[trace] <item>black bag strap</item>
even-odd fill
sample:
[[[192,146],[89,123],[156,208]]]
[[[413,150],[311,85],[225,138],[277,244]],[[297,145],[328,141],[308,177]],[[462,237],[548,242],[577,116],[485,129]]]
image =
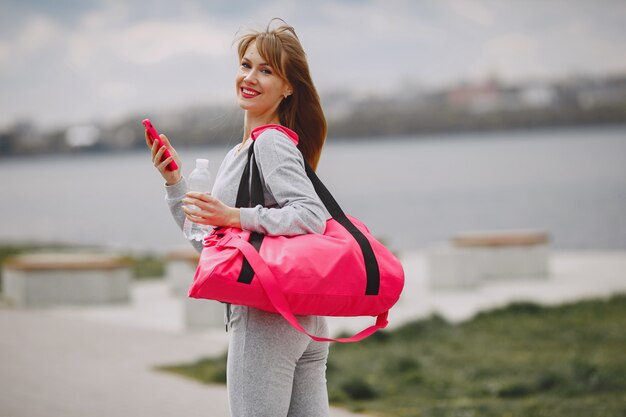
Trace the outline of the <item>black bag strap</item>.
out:
[[[245,207],[254,207],[258,205],[264,205],[264,198],[260,175],[258,168],[255,163],[251,163],[254,158],[253,140],[248,152],[247,162],[242,175],[239,186],[237,195],[236,204],[236,208]],[[237,281],[241,283],[250,284],[254,275],[254,271],[246,258],[244,258],[241,271]],[[254,232],[250,234],[249,241],[258,253],[265,235]],[[253,166],[252,175],[250,174],[251,166]],[[251,183],[256,185],[251,187]]]
[[[333,218],[345,228],[354,238],[357,242],[362,252],[367,275],[366,295],[376,295],[379,293],[380,281],[380,275],[379,266],[371,244],[367,238],[352,222],[346,215],[332,195],[305,159],[305,168],[307,175],[311,181],[317,194],[322,202]]]
[[[306,160],[304,160],[306,174],[311,181],[318,196],[332,217],[348,231],[357,242],[363,255],[367,276],[366,295],[378,295],[380,286],[380,275],[379,266],[371,244],[367,238],[352,222],[346,215],[328,189],[322,182]],[[264,205],[263,189],[257,164],[252,162],[254,155],[254,140],[248,152],[248,160],[241,179],[237,197],[237,203],[246,201],[247,205],[238,205],[237,207]],[[244,264],[238,282],[251,283],[254,272],[244,257]],[[259,251],[264,235],[252,232],[249,242]]]

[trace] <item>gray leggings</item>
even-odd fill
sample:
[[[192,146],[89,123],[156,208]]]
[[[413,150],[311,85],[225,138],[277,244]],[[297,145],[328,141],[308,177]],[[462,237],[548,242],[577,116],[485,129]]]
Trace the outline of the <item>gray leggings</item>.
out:
[[[254,308],[233,305],[230,320],[231,332],[227,365],[227,383],[230,408],[232,417],[329,417],[329,407],[325,373],[328,354],[328,343],[314,341],[307,336],[295,330],[280,315],[268,313]],[[299,316],[298,320],[305,329],[314,335],[327,336],[328,332],[326,321],[323,317],[309,316]]]

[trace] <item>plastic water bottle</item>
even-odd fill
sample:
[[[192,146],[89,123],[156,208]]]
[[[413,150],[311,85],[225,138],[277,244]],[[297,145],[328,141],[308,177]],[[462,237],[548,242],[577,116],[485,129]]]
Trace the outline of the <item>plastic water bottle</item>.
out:
[[[196,159],[196,168],[189,174],[188,183],[190,191],[203,192],[211,192],[211,174],[208,166],[209,162],[207,159]],[[209,230],[211,226],[195,223],[186,218],[185,219],[183,230],[186,239],[199,241],[203,239]],[[197,209],[197,206],[189,206],[193,209]]]

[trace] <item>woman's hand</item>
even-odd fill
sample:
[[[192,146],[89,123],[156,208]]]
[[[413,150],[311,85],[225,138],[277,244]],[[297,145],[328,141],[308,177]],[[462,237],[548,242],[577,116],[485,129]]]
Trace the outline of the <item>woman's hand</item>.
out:
[[[209,193],[193,192],[188,192],[182,202],[188,206],[183,206],[183,210],[187,218],[191,221],[201,224],[210,225],[216,227],[222,226],[225,227],[241,227],[240,220],[240,214],[239,209],[228,206],[223,203],[218,199],[214,197]],[[199,209],[190,208],[191,205],[198,207]]]
[[[153,164],[161,174],[165,180],[167,185],[173,185],[180,181],[182,164],[180,159],[177,153],[170,143],[168,139],[164,134],[160,134],[160,137],[164,144],[161,148],[156,140],[151,144],[146,131],[145,136],[147,146],[151,148],[152,160]],[[166,168],[168,164],[174,160],[178,166],[178,170],[171,171]],[[166,149],[169,150],[171,156],[165,160],[161,161],[162,156]]]

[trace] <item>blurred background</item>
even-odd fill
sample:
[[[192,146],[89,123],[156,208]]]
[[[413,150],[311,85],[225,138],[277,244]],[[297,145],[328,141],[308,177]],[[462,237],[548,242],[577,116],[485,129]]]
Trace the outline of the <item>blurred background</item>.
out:
[[[214,173],[227,150],[241,140],[242,116],[235,103],[234,76],[237,66],[235,38],[248,28],[263,28],[272,17],[280,16],[296,28],[307,54],[331,126],[319,173],[345,207],[398,249],[416,249],[460,231],[489,228],[542,228],[550,232],[557,247],[585,249],[626,249],[626,176],[624,126],[626,119],[626,8],[621,1],[554,1],[545,3],[456,1],[396,2],[234,2],[192,1],[170,2],[64,1],[2,1],[0,23],[0,171],[4,204],[0,208],[0,241],[54,242],[104,244],[140,250],[159,250],[185,244],[162,202],[163,190],[159,175],[152,169],[139,121],[148,116],[183,155],[184,172],[190,172],[195,157],[209,157]]]
[[[272,17],[280,17],[297,29],[330,126],[318,173],[345,211],[359,218],[403,260],[408,284],[391,320],[395,326],[434,312],[454,321],[467,320],[480,311],[521,299],[553,304],[625,291],[626,249],[626,3],[620,0],[486,1],[236,1],[0,0],[0,262],[22,251],[80,251],[121,253],[133,268],[119,304],[56,305],[30,314],[0,296],[0,333],[13,335],[0,343],[0,361],[10,355],[14,361],[1,364],[0,414],[16,416],[129,415],[178,415],[184,404],[207,402],[217,416],[226,415],[225,392],[180,385],[156,376],[151,367],[221,353],[226,345],[220,307],[213,312],[220,333],[189,333],[189,315],[206,319],[209,310],[190,311],[183,299],[196,259],[170,256],[175,251],[191,249],[167,210],[163,180],[152,165],[140,121],[147,117],[168,137],[183,159],[183,173],[188,176],[196,158],[208,158],[214,175],[227,151],[242,141],[242,113],[235,103],[236,37],[249,29],[263,29]],[[401,380],[408,391],[428,394],[418,400],[432,408],[420,415],[506,415],[510,397],[528,398],[525,415],[623,415],[626,363],[622,358],[625,297],[606,307],[580,306],[569,323],[548,321],[535,306],[522,305],[505,312],[503,322],[450,327],[437,317],[371,343],[400,339],[366,360],[346,347],[345,356],[369,365],[415,336],[376,376],[367,369],[345,373],[339,351],[329,371],[333,402],[350,402],[352,410],[375,410],[383,415],[418,415],[419,405],[375,404],[376,398],[394,398]],[[446,275],[457,260],[454,250],[439,264],[427,254],[460,235],[502,234],[515,237],[528,231],[541,247],[531,254],[539,260],[543,282],[522,273],[521,281],[472,281],[469,290],[462,274]],[[431,288],[436,264],[451,281],[444,291]],[[478,403],[441,403],[442,397],[479,398]],[[570,399],[595,394],[590,408]],[[26,274],[33,265],[13,264],[13,273]],[[458,381],[471,392],[458,394],[450,381]],[[541,394],[557,392],[551,409]],[[476,353],[454,366],[460,351]],[[177,283],[134,279],[174,277]],[[539,339],[552,344],[542,347],[524,345]],[[604,404],[612,411],[598,414],[592,410]],[[469,362],[478,368],[458,376]],[[486,406],[484,396],[501,402]],[[445,352],[438,359],[427,356],[432,352]],[[214,379],[220,382],[222,361]],[[530,314],[527,327],[520,315]]]

